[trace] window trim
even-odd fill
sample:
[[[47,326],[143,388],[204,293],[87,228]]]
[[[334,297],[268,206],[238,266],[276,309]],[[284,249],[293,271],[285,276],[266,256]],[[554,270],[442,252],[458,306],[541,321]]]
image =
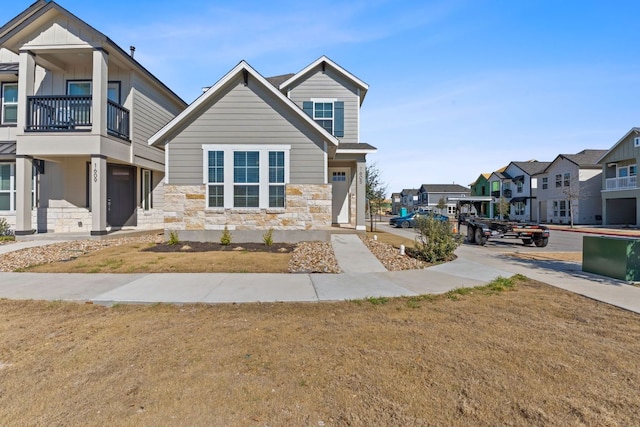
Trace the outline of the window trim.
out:
[[[544,190],[548,189],[548,177],[542,177],[542,189]]]
[[[89,79],[72,79],[66,81],[66,94],[70,96],[70,85],[76,83],[89,83],[89,96],[93,96],[93,81]],[[119,105],[122,105],[121,98],[121,81],[109,80],[107,86],[107,98],[109,101],[108,94],[109,86],[117,89],[118,99],[110,101],[114,102]],[[86,94],[82,96],[87,96]]]
[[[15,105],[17,110],[18,103],[18,99],[14,102],[9,103],[5,102],[5,86],[16,86],[16,94],[18,90],[18,82],[2,82],[1,89],[1,98],[2,96],[1,103],[1,124],[4,126],[17,126],[17,115],[15,122],[7,122],[5,116],[5,107],[8,105]]]
[[[141,207],[143,211],[147,212],[153,209],[153,171],[149,169],[142,169],[141,178]],[[148,185],[149,183],[148,193],[146,193],[146,183],[146,179],[148,175]]]
[[[10,210],[0,210],[0,212],[9,212],[16,213],[16,198],[17,194],[16,181],[16,161],[11,162],[3,161],[0,165],[9,165],[10,169],[10,174],[9,178],[10,186],[9,190],[0,190],[0,192],[9,194],[9,204]],[[31,209],[35,209],[37,202],[37,193],[36,195],[37,181],[38,174],[35,164],[32,171],[31,198]]]
[[[334,135],[335,127],[335,104],[338,100],[335,98],[311,98],[310,100],[312,103],[312,113],[311,118],[322,127],[326,130],[332,135]],[[316,104],[331,104],[331,118],[316,118]],[[331,121],[331,130],[326,129],[319,121]]]
[[[275,209],[284,209],[284,208],[269,207],[269,188],[271,183],[269,181],[269,152],[277,151],[284,152],[284,183],[278,183],[275,185],[283,185],[286,187],[290,180],[290,157],[291,145],[281,144],[203,144],[202,147],[203,152],[202,156],[203,162],[203,183],[206,187],[205,210],[233,209],[246,210]],[[209,190],[208,171],[208,153],[211,151],[223,151],[223,174],[224,178],[223,183],[224,200],[223,207],[209,207]],[[236,183],[234,180],[234,152],[249,152],[254,151],[259,152],[259,182],[255,184],[251,183]],[[259,188],[259,200],[258,207],[234,207],[234,187],[237,185],[257,185]],[[286,190],[285,192],[285,207],[286,209]]]

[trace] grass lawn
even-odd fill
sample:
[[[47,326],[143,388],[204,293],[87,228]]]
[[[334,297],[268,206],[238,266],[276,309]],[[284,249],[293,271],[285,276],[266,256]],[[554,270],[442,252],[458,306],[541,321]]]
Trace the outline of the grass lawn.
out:
[[[640,316],[520,277],[498,282],[502,285],[517,284],[503,292],[493,289],[461,290],[438,296],[311,304],[165,305],[105,307],[71,303],[0,300],[0,419],[3,425],[222,425],[226,426],[317,425],[569,426],[587,425],[636,426],[640,409]]]

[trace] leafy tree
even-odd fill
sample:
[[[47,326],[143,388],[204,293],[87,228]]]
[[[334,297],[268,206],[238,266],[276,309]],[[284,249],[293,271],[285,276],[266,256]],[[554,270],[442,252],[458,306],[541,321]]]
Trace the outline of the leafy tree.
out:
[[[498,215],[500,219],[504,219],[508,218],[510,211],[510,203],[504,197],[500,197],[496,204],[496,212]]]
[[[439,209],[439,213],[441,214],[445,214],[446,213],[445,210],[447,206],[446,201],[444,197],[441,197],[439,200],[437,205],[435,206]]]
[[[461,236],[454,233],[448,221],[442,221],[429,217],[424,217],[417,218],[416,227],[417,235],[414,248],[409,250],[411,255],[427,262],[432,263],[452,260],[455,249],[461,244]]]
[[[373,222],[374,212],[379,210],[385,199],[387,190],[387,184],[382,183],[381,173],[376,163],[366,165],[366,195],[370,217],[371,227],[370,231],[374,231],[374,226]]]

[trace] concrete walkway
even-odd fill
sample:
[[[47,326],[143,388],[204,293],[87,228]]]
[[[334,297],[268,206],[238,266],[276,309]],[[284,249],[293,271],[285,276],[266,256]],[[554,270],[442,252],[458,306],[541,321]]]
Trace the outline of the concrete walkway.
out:
[[[456,252],[458,257],[455,261],[420,270],[387,272],[371,254],[357,236],[337,235],[332,240],[339,263],[345,272],[341,274],[235,274],[225,273],[203,274],[68,274],[0,273],[0,298],[87,301],[108,305],[116,303],[207,303],[296,301],[307,302],[346,300],[373,297],[388,297],[443,293],[455,288],[483,285],[499,276],[507,277],[518,274],[598,300],[640,313],[640,289],[617,280],[582,272],[579,263],[521,260],[503,255],[488,255],[484,248],[473,245],[462,245]],[[4,246],[16,247],[18,243]]]

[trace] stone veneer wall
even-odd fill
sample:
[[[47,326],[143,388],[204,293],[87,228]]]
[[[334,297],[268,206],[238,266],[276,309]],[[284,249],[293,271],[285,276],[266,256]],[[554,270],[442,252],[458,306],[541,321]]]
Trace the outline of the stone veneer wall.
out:
[[[270,228],[277,230],[319,230],[331,228],[332,188],[330,184],[287,184],[286,189],[286,208],[250,209],[235,209],[214,208],[206,209],[206,185],[185,186],[175,185],[165,185],[164,204],[164,225],[166,230],[184,231],[195,230],[223,230],[226,224],[229,230],[266,230]]]

